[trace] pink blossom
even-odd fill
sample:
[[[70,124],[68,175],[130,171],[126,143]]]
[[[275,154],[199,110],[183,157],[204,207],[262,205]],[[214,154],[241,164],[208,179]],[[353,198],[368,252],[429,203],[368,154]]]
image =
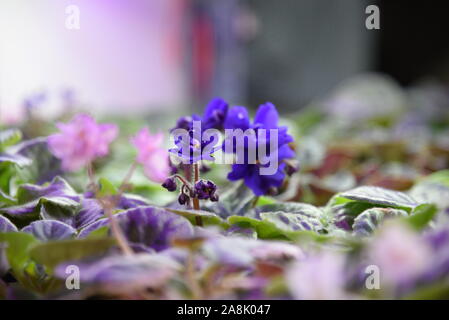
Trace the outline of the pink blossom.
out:
[[[401,224],[395,223],[391,223],[384,226],[380,233],[373,241],[368,248],[369,263],[379,266],[381,280],[394,285],[410,279],[417,276],[425,270],[431,260],[431,249],[419,236],[407,227]]]
[[[112,124],[97,124],[95,120],[91,116],[84,114],[76,115],[69,123],[58,123],[57,126],[60,132],[49,136],[47,141],[50,150],[54,156],[62,160],[62,169],[69,171],[74,171],[78,170],[99,157],[106,156],[109,152],[109,144],[118,136],[118,129],[116,125]]]
[[[333,252],[324,252],[314,254],[306,258],[295,263],[287,272],[286,276],[287,284],[294,298],[299,299],[326,300],[345,299],[347,296],[344,290],[344,256]]]
[[[143,165],[145,175],[151,180],[157,182],[163,182],[170,173],[170,170],[168,158],[169,157],[168,152],[163,146],[163,134],[159,133],[152,135],[148,128],[142,128],[131,140],[132,144],[136,147],[138,153],[136,158],[137,162]]]

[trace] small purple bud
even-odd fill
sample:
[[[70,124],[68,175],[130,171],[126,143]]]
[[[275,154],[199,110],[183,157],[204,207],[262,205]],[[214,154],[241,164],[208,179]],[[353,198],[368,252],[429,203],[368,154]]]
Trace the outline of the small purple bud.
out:
[[[185,205],[187,202],[188,204],[190,200],[189,196],[184,193],[181,193],[178,198],[178,201],[180,205]]]
[[[207,180],[200,180],[195,184],[194,191],[195,195],[198,199],[205,200],[209,199],[216,191],[217,189],[216,185],[211,181]]]
[[[176,178],[170,177],[166,179],[162,185],[164,188],[171,192],[176,191],[177,187],[177,185],[175,179]]]

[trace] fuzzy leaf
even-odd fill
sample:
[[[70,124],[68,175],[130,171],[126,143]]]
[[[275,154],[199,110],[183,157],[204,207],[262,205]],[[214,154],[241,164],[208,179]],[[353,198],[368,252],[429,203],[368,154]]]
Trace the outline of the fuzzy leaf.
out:
[[[37,239],[43,242],[53,240],[61,240],[73,238],[76,234],[76,230],[70,226],[59,221],[53,220],[40,220],[31,223],[20,231],[31,234]]]
[[[48,242],[35,245],[30,251],[30,256],[38,263],[44,265],[49,268],[52,269],[59,264],[68,261],[74,261],[79,260],[93,256],[101,255],[115,245],[115,239],[109,238],[105,238],[101,239],[87,239],[65,240]]]
[[[407,212],[403,210],[398,209],[386,208],[372,208],[366,210],[354,219],[353,230],[355,235],[360,236],[367,236],[374,232],[382,222],[384,218],[401,217],[407,217]]]
[[[410,196],[402,192],[387,189],[379,187],[367,186],[363,186],[339,194],[339,197],[355,201],[362,202],[391,207],[401,208],[405,208],[409,210],[414,208],[420,204]]]

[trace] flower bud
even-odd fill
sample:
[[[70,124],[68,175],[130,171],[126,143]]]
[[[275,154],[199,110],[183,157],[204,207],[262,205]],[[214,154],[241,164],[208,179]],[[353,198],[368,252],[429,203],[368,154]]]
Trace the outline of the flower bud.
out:
[[[170,177],[166,179],[162,185],[164,188],[171,192],[176,191],[177,187],[177,185],[175,179],[176,178]]]
[[[195,184],[194,189],[195,196],[199,199],[203,200],[207,200],[208,199],[216,192],[217,188],[215,184],[212,181],[208,180],[200,180]]]
[[[178,200],[179,204],[184,205],[190,201],[190,200],[189,196],[184,193],[181,193],[178,198]]]

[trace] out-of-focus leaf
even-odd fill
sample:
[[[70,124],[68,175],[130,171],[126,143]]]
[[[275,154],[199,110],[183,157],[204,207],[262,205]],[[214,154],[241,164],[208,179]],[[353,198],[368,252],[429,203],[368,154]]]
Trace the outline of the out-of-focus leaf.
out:
[[[315,206],[306,203],[288,202],[283,202],[279,203],[270,204],[258,207],[257,207],[256,211],[260,213],[261,212],[275,212],[292,213],[304,215],[308,217],[313,217],[319,220],[323,212]]]
[[[150,249],[158,250],[162,250],[168,247],[173,239],[187,237],[193,235],[193,226],[188,220],[181,216],[161,208],[148,206],[146,207],[138,207],[121,212],[114,215],[114,219],[116,219],[128,241],[132,244],[141,245]],[[109,225],[109,218],[101,219],[82,229],[79,234],[79,238],[85,238],[92,232],[98,229]]]
[[[419,183],[412,188],[409,193],[412,197],[416,199],[422,203],[431,203],[436,205],[440,211],[444,211],[449,209],[449,187],[444,184],[424,181]]]
[[[2,191],[0,189],[0,207],[7,205],[15,205],[17,202],[18,201],[14,198],[8,195]]]
[[[419,230],[420,230],[426,227],[434,217],[438,211],[436,206],[432,204],[422,204],[414,209],[411,214],[411,215],[406,218],[406,220],[414,229]]]
[[[242,183],[237,183],[230,189],[226,191],[220,195],[220,201],[211,204],[207,207],[209,209],[217,214],[222,218],[226,218],[232,215],[242,215],[249,210],[252,205],[255,198],[253,192]]]
[[[181,267],[178,263],[169,257],[157,254],[136,254],[129,256],[109,256],[97,261],[85,262],[75,262],[80,271],[80,279],[83,284],[94,286],[99,290],[102,290],[108,294],[124,294],[128,292],[134,292],[148,288],[161,286],[171,279],[174,275]],[[64,280],[67,276],[66,271],[68,266],[74,263],[70,260],[58,266],[55,270],[55,274]]]
[[[63,179],[57,177],[48,185],[41,186],[37,185],[25,184],[19,187],[18,193],[19,204],[14,206],[0,208],[0,212],[6,215],[15,222],[23,226],[36,219],[40,216],[45,219],[55,219],[69,224],[73,216],[77,211],[79,207],[79,197]]]
[[[368,186],[363,186],[339,194],[338,197],[360,202],[365,202],[377,205],[399,208],[405,208],[408,212],[420,204],[410,196],[402,192],[386,189],[378,187]]]
[[[37,239],[36,239],[31,235],[26,233],[20,232],[9,232],[3,233],[3,231],[0,235],[0,243],[6,243],[6,254],[7,258],[15,277],[22,282],[25,281],[25,277],[24,272],[27,265],[30,261],[29,251],[32,246],[38,243]]]
[[[177,209],[168,208],[165,209],[176,214],[184,217],[190,221],[194,225],[196,225],[196,219],[200,217],[204,226],[213,225],[217,225],[225,228],[228,227],[227,223],[217,215],[212,212],[199,210],[181,209]]]
[[[100,178],[99,181],[99,186],[98,197],[112,196],[117,194],[118,192],[118,190],[111,182],[104,178]]]
[[[371,208],[366,210],[356,217],[352,228],[355,235],[360,236],[367,236],[374,232],[382,222],[386,218],[401,217],[405,217],[408,215],[406,211],[400,209],[386,208]]]
[[[445,186],[449,188],[449,170],[440,170],[442,171],[438,171],[431,174],[422,179],[421,182],[426,182],[440,184]]]
[[[43,242],[54,240],[61,240],[73,238],[76,234],[76,230],[70,226],[66,224],[56,220],[40,220],[31,223],[20,231],[31,234],[37,239]]]
[[[2,152],[7,148],[16,144],[22,139],[22,134],[20,130],[14,129],[9,129],[4,131],[0,131],[0,152]]]
[[[82,259],[103,254],[112,247],[116,243],[115,239],[109,238],[105,238],[101,239],[87,239],[65,240],[36,244],[30,251],[30,255],[36,262],[45,266],[51,270],[56,266],[66,261],[71,261],[82,260]]]
[[[228,219],[229,224],[238,226],[242,228],[253,228],[257,232],[258,238],[263,239],[282,239],[286,240],[288,238],[283,231],[278,228],[272,223],[270,222],[243,216],[230,216]]]
[[[5,217],[0,215],[0,232],[14,232],[18,231],[17,227],[8,219]]]
[[[18,189],[17,193],[17,197],[18,201],[22,204],[42,197],[61,197],[68,198],[72,200],[78,200],[79,197],[75,191],[65,180],[60,177],[55,177],[50,183],[42,185],[22,184]]]

